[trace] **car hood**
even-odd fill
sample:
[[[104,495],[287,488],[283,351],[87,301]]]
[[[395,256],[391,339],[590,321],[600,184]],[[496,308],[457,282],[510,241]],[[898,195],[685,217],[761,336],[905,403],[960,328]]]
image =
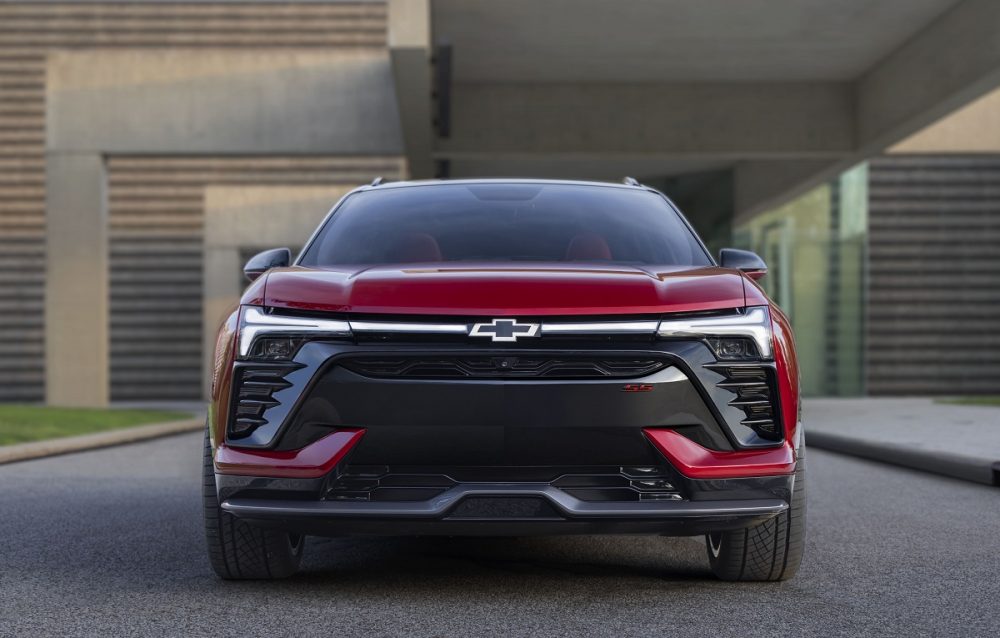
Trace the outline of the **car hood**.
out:
[[[375,314],[524,316],[529,315],[598,315],[685,312],[741,307],[745,305],[744,276],[736,271],[714,267],[652,267],[533,264],[463,264],[454,266],[428,265],[311,268],[291,267],[269,271],[264,285],[262,301],[266,306],[291,309]]]

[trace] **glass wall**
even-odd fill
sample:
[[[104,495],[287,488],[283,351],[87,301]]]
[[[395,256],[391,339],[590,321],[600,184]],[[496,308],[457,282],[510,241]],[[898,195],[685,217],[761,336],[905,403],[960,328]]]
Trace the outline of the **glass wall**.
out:
[[[788,204],[762,214],[734,228],[734,244],[755,251],[769,264],[769,274],[760,282],[768,293],[789,316],[794,327],[801,368],[803,394],[814,396],[848,396],[864,394],[863,358],[865,273],[867,225],[867,166],[859,165],[829,183],[816,188]]]

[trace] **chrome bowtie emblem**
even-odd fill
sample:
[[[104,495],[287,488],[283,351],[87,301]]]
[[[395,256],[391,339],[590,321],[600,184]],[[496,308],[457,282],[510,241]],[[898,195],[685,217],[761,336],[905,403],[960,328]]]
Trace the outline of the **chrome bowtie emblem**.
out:
[[[519,323],[516,319],[495,319],[490,323],[478,323],[473,326],[469,334],[473,337],[489,337],[494,342],[514,342],[520,337],[538,337],[539,328],[538,324]]]

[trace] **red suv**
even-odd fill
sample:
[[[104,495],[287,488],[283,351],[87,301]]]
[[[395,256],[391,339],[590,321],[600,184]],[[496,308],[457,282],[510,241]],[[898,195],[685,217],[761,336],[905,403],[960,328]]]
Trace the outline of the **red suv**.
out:
[[[298,568],[306,535],[474,535],[603,534],[705,535],[711,569],[725,580],[782,580],[795,574],[803,550],[805,495],[797,365],[788,321],[755,282],[767,269],[756,254],[724,249],[717,264],[675,206],[662,194],[628,179],[625,184],[529,180],[465,180],[374,184],[353,191],[337,203],[294,262],[288,249],[269,250],[252,258],[244,271],[253,282],[219,332],[214,361],[211,407],[204,453],[206,529],[212,566],[223,579],[287,577]]]

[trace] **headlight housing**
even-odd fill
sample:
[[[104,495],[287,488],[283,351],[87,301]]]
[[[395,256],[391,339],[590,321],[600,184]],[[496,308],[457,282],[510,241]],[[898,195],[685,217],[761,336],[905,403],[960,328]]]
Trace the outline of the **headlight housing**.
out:
[[[238,345],[239,359],[272,360],[270,361],[290,360],[304,341],[317,338],[350,338],[352,335],[349,323],[342,320],[275,314],[266,312],[264,308],[253,306],[244,306],[241,312]]]
[[[732,315],[667,319],[660,322],[656,335],[665,338],[694,338],[704,339],[715,354],[717,359],[730,361],[771,359],[773,355],[771,322],[767,306],[755,306],[743,309]]]

